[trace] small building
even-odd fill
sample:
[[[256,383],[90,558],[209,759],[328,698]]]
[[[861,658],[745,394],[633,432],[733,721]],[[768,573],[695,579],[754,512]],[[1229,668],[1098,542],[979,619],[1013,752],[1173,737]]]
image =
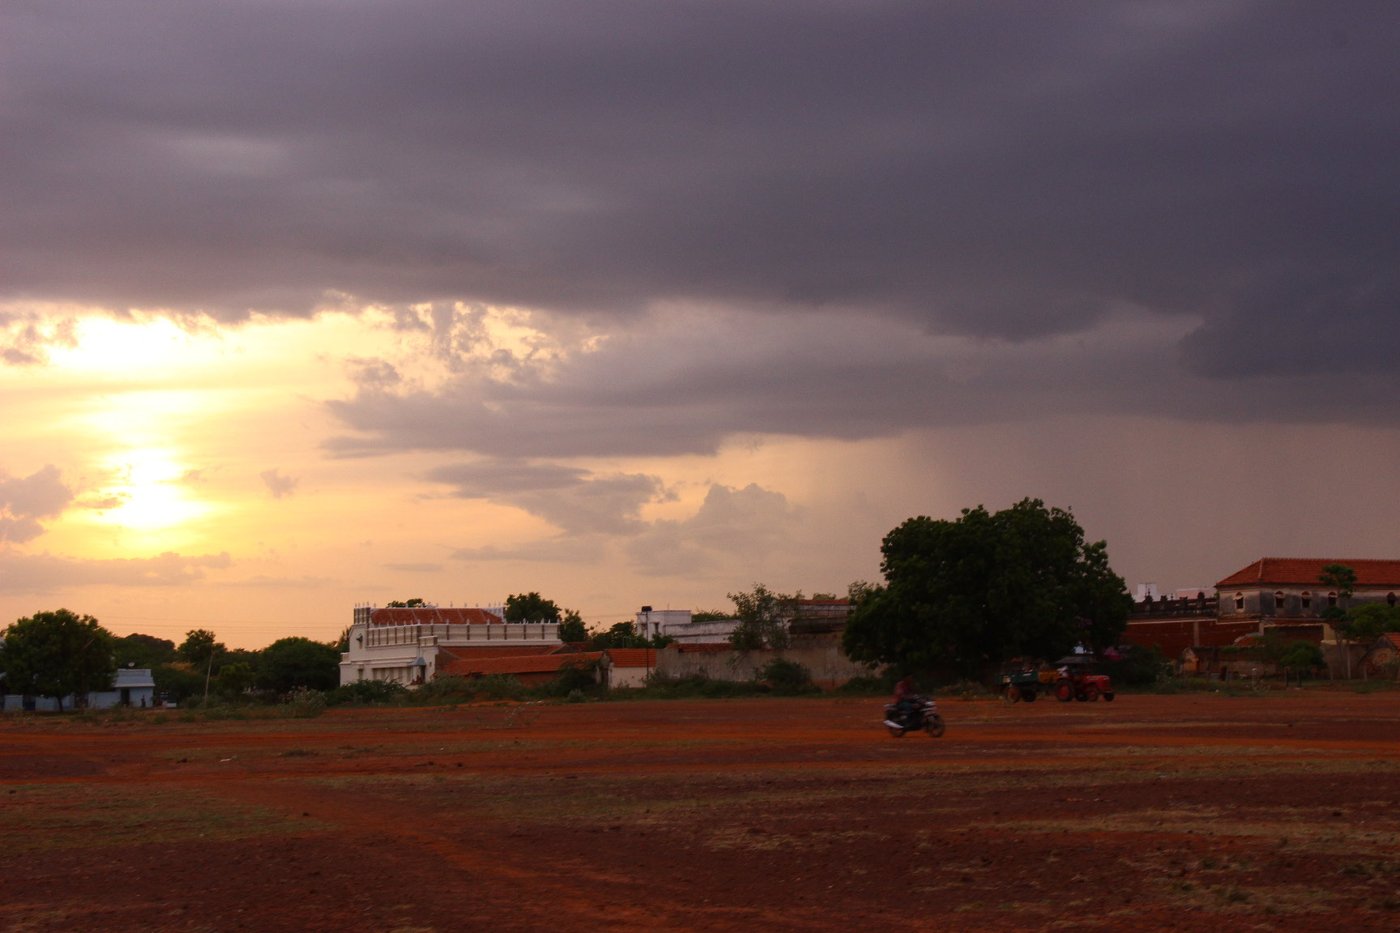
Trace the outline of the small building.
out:
[[[656,648],[611,648],[603,651],[599,666],[602,684],[609,689],[643,687],[650,676],[657,668],[658,659]]]

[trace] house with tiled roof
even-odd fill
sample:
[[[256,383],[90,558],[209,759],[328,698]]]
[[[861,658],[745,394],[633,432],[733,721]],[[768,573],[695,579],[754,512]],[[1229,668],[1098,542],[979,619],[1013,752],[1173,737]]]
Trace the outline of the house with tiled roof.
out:
[[[462,608],[425,605],[410,607],[355,606],[348,644],[340,664],[340,683],[344,685],[363,680],[391,681],[408,686],[423,685],[438,676],[440,663],[449,666],[470,656],[479,658],[541,655],[561,648],[557,623],[505,622],[503,608]]]
[[[1122,640],[1126,643],[1159,649],[1168,659],[1181,660],[1188,649],[1217,649],[1235,645],[1243,636],[1272,634],[1287,640],[1305,640],[1321,644],[1334,644],[1337,637],[1327,618],[1327,610],[1347,601],[1344,596],[1322,582],[1323,568],[1336,563],[1352,568],[1357,579],[1349,605],[1371,602],[1395,605],[1400,591],[1400,560],[1325,558],[1263,558],[1254,561],[1217,582],[1208,596],[1205,591],[1154,600],[1149,598],[1135,605]],[[1334,666],[1337,672],[1348,672],[1350,662],[1344,657]],[[1192,651],[1195,658],[1208,656],[1210,652]]]
[[[1320,641],[1333,641],[1336,635],[1327,620],[1327,610],[1374,602],[1395,606],[1400,596],[1400,560],[1328,558],[1261,558],[1216,583],[1220,621],[1253,621],[1262,633],[1273,630],[1282,635]],[[1343,565],[1355,571],[1356,581],[1350,598],[1322,582],[1324,570],[1328,565]]]

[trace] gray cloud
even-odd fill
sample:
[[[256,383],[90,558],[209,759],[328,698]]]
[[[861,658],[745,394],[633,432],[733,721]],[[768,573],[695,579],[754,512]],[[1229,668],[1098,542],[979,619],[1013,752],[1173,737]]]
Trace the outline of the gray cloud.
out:
[[[282,475],[278,469],[274,468],[260,473],[259,475],[270,494],[275,499],[280,499],[292,495],[300,482],[299,478]]]
[[[47,555],[24,555],[0,551],[0,592],[42,594],[76,586],[171,586],[188,584],[203,579],[207,570],[227,568],[233,564],[229,554],[186,556],[168,552],[149,558],[102,560],[80,560]]]
[[[930,428],[1078,414],[1136,413],[1211,422],[1281,421],[1392,424],[1400,421],[1400,400],[1391,371],[1359,372],[1340,380],[1334,370],[1298,368],[1235,379],[1223,393],[1209,356],[1183,368],[1178,344],[1198,326],[1194,320],[1163,318],[1126,308],[1081,334],[1019,342],[930,336],[909,322],[829,312],[792,323],[768,314],[715,313],[659,316],[609,337],[594,349],[496,374],[494,362],[464,363],[451,381],[433,388],[364,382],[353,397],[329,402],[330,410],[353,432],[330,440],[327,448],[339,455],[367,455],[408,449],[470,451],[489,459],[472,467],[446,468],[430,478],[457,485],[461,495],[556,496],[586,481],[578,468],[537,462],[604,455],[658,456],[714,453],[729,439],[747,434],[865,439]],[[1244,344],[1236,349],[1243,366],[1263,350]],[[520,458],[536,458],[529,468],[514,465]]]
[[[10,477],[0,470],[0,542],[22,543],[40,536],[44,530],[40,520],[60,515],[74,500],[73,491],[62,482],[59,470],[52,465],[48,465],[27,477]]]
[[[487,499],[513,505],[550,522],[568,534],[622,534],[641,530],[639,511],[646,503],[667,499],[668,495],[657,477],[635,474],[597,475],[585,470],[556,465],[492,460],[441,467],[429,472],[429,480],[454,486],[456,495],[466,498]]]
[[[1089,331],[1123,303],[1198,325],[1172,365],[1215,378],[1325,371],[1375,373],[1400,338],[1393,269],[1400,267],[1398,224],[1396,21],[1390,3],[1125,2],[1093,5],[750,2],[471,4],[410,0],[395,5],[72,3],[8,6],[3,16],[6,153],[0,166],[0,300],[50,299],[193,310],[239,320],[252,309],[304,315],[334,292],[387,303],[449,299],[628,315],[677,299],[791,314],[823,308],[902,318],[926,332],[1026,341]]]
[[[711,486],[701,507],[696,514],[685,520],[656,522],[646,533],[628,541],[628,556],[643,572],[659,575],[699,573],[721,566],[738,569],[740,565],[752,566],[789,543],[800,514],[782,494],[751,484],[741,489],[718,485]]]

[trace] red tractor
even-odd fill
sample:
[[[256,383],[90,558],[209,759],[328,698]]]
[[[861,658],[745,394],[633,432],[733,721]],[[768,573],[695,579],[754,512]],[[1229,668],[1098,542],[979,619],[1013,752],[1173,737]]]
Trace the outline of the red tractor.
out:
[[[1101,697],[1106,701],[1114,701],[1115,695],[1109,675],[1089,673],[1076,668],[1060,668],[1060,678],[1055,683],[1054,691],[1056,698],[1062,702],[1077,700],[1083,702],[1095,701]]]

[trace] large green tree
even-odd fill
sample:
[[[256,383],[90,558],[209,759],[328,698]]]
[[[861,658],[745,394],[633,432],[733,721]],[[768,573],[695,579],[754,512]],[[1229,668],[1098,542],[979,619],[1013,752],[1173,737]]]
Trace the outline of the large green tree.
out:
[[[260,652],[256,680],[259,687],[282,693],[301,687],[317,690],[328,690],[338,686],[340,653],[335,645],[319,642],[303,637],[287,637],[274,642]]]
[[[1093,649],[1111,646],[1124,629],[1131,602],[1124,580],[1110,570],[1105,542],[1086,543],[1082,529],[1068,511],[1048,507],[1039,499],[1027,499],[994,514],[981,507],[965,509],[956,521],[913,517],[891,531],[882,543],[884,585],[863,589],[844,633],[844,650],[855,660],[893,664],[912,671],[951,667],[970,675],[1013,656],[1059,657],[1081,644]]]
[[[75,614],[65,608],[19,619],[1,633],[0,668],[5,674],[6,692],[56,698],[61,711],[63,698],[70,695],[80,697],[90,692],[111,689],[115,668],[115,638],[91,616]]]
[[[552,601],[545,599],[536,591],[525,594],[515,594],[508,596],[504,608],[505,622],[556,623],[561,620],[561,611],[558,605]]]

